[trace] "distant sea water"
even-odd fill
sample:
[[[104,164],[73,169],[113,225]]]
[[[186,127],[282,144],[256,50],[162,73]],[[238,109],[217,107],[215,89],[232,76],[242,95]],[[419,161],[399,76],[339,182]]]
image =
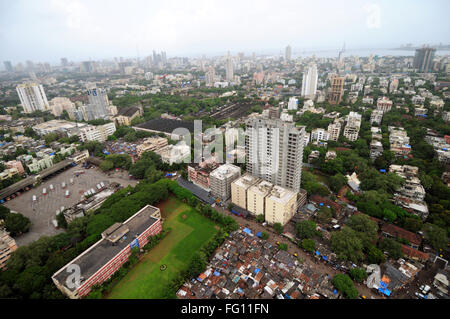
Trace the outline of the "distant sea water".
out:
[[[415,50],[406,50],[384,49],[349,49],[344,52],[344,57],[353,56],[368,57],[372,54],[375,56],[409,56],[413,57],[415,54]],[[306,57],[310,57],[314,54],[317,58],[331,58],[339,56],[339,50],[312,50],[310,51],[306,50],[304,51],[298,51],[294,53],[294,56]],[[445,50],[437,50],[436,55],[450,55],[450,48]]]

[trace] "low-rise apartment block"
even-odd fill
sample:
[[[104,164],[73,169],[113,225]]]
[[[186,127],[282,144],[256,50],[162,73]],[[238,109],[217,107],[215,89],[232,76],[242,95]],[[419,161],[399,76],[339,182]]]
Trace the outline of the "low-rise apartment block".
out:
[[[382,98],[378,98],[377,103],[377,110],[385,112],[389,112],[392,108],[393,104],[393,102],[386,97],[380,97]]]
[[[293,191],[283,188],[279,186],[274,186],[271,191],[270,195],[265,198],[265,219],[268,224],[272,225],[276,223],[279,223],[283,225],[287,224],[292,217],[296,214],[297,210],[297,193]]]
[[[405,129],[401,127],[397,127],[389,126],[388,128],[389,132],[389,136],[390,150],[397,156],[406,156],[411,153],[411,145],[409,144],[410,140]]]
[[[371,114],[370,121],[371,125],[374,125],[372,124],[377,123],[379,125],[381,124],[383,115],[383,111],[381,110],[373,110]]]
[[[141,157],[144,152],[149,151],[156,152],[161,149],[168,145],[168,141],[167,138],[159,137],[160,136],[156,137],[151,137],[144,139],[144,141],[140,144],[136,146],[136,150],[138,157]]]
[[[247,209],[253,216],[264,215],[265,217],[265,199],[270,193],[274,185],[272,183],[265,181],[261,181],[261,182],[250,187],[247,191]]]
[[[347,123],[344,129],[343,135],[349,140],[353,142],[357,140],[358,138],[361,121],[362,116],[361,115],[357,113],[352,111],[347,117]]]
[[[0,230],[0,269],[2,270],[6,270],[6,264],[10,257],[12,252],[14,252],[18,247],[16,244],[15,240],[11,237],[10,238],[9,233],[3,230]]]
[[[250,174],[245,174],[231,183],[232,201],[233,204],[238,206],[248,211],[247,198],[247,190],[252,186],[260,182],[260,179]]]
[[[210,177],[211,195],[217,199],[219,199],[223,201],[227,201],[232,195],[231,188],[231,183],[237,179],[241,176],[241,168],[237,166],[230,164],[225,164],[220,166],[210,173]]]

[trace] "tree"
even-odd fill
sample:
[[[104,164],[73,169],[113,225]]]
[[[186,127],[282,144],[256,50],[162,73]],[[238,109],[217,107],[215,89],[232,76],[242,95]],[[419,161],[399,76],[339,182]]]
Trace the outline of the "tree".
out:
[[[279,248],[281,249],[279,250],[287,251],[288,247],[288,245],[284,243],[280,243]]]
[[[353,215],[348,219],[347,225],[355,231],[360,239],[364,246],[364,247],[368,247],[371,243],[377,239],[378,235],[378,225],[373,221],[367,215],[363,214],[356,214],[358,215]]]
[[[283,232],[284,228],[281,224],[282,223],[274,223],[273,228],[278,234],[281,234]]]
[[[426,223],[424,226],[425,236],[426,241],[436,250],[443,249],[447,246],[447,238],[445,230],[435,225],[430,223]]]
[[[345,274],[336,274],[332,280],[332,284],[336,287],[336,289],[348,298],[353,299],[357,298],[359,294],[357,290],[354,286],[353,282],[349,276]]]
[[[56,216],[56,220],[59,228],[60,227],[66,229],[68,225],[63,213],[62,212]]]
[[[378,246],[381,251],[386,252],[388,253],[389,257],[395,260],[396,260],[403,257],[403,253],[402,251],[401,244],[400,244],[394,240],[389,238],[382,239],[384,240],[379,241]]]
[[[257,222],[262,223],[265,221],[265,217],[264,214],[260,214],[256,216],[256,220]]]
[[[354,280],[360,283],[364,281],[368,276],[368,275],[364,269],[360,268],[354,268],[350,270],[350,277]]]
[[[301,242],[301,247],[305,250],[311,252],[313,252],[315,249],[315,241],[312,239],[303,239]]]
[[[368,247],[368,262],[372,264],[379,264],[384,263],[386,258],[385,257],[384,253],[379,249],[372,245]]]
[[[114,163],[112,161],[108,160],[103,160],[100,165],[100,169],[105,172],[106,171],[108,171],[114,168]]]
[[[262,239],[267,240],[269,238],[269,234],[266,232],[262,232],[261,237]]]
[[[333,216],[332,210],[330,208],[326,207],[323,207],[317,212],[316,217],[317,221],[322,224],[328,224],[331,220]]]
[[[296,233],[298,238],[302,239],[306,239],[313,238],[317,233],[317,229],[316,231],[317,226],[315,222],[308,220],[303,220],[305,221],[298,222],[296,225]]]
[[[403,227],[408,230],[413,232],[417,232],[421,230],[423,225],[422,221],[418,218],[405,217],[404,223]]]
[[[3,205],[0,205],[0,219],[1,219],[5,220],[6,218],[10,213],[10,209],[7,207]]]
[[[330,187],[334,192],[338,192],[341,188],[347,184],[347,178],[343,175],[340,173],[338,173],[330,178]]]
[[[336,255],[339,260],[348,261],[358,262],[364,259],[363,248],[363,244],[360,238],[357,233],[349,227],[345,226],[340,231],[333,233],[330,240],[331,248]]]
[[[6,229],[13,237],[22,233],[28,232],[30,227],[31,227],[31,223],[30,219],[26,217],[21,214],[16,214],[10,213],[6,218],[5,223],[5,227]]]

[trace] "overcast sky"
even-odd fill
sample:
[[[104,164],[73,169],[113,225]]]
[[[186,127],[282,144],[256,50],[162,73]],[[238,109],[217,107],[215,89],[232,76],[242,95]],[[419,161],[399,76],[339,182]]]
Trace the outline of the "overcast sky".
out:
[[[234,54],[238,52],[270,52],[279,53],[289,43],[295,51],[314,49],[338,49],[345,41],[348,48],[387,48],[407,43],[420,44],[450,43],[450,0],[339,0],[219,0],[14,0],[0,0],[0,61],[10,60],[14,63],[29,60],[54,63],[65,57],[75,61],[93,59],[136,56],[138,50],[141,57],[150,55],[153,50],[165,50],[168,57],[221,54],[229,50]]]

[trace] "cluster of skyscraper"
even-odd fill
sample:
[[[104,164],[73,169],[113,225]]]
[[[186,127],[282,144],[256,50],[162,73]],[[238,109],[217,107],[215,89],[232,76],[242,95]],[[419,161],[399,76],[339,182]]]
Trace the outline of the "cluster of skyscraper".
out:
[[[117,114],[117,108],[110,104],[106,92],[102,89],[97,88],[95,84],[87,84],[86,88],[86,92],[89,102],[87,105],[83,105],[76,109],[74,105],[69,101],[60,101],[64,98],[56,98],[51,101],[54,103],[49,103],[42,85],[35,82],[30,82],[18,85],[16,89],[23,108],[25,113],[32,113],[36,111],[45,111],[50,110],[57,116],[61,115],[62,111],[64,110],[68,111],[70,118],[76,120],[83,120],[88,121],[96,119],[106,119]],[[69,106],[65,106],[68,102]]]

